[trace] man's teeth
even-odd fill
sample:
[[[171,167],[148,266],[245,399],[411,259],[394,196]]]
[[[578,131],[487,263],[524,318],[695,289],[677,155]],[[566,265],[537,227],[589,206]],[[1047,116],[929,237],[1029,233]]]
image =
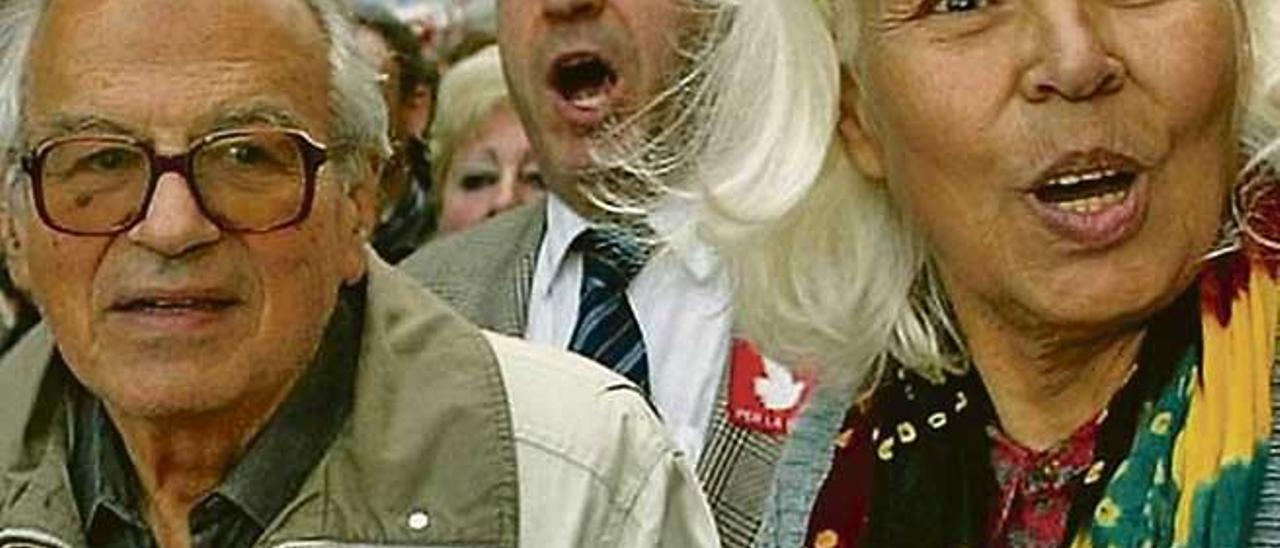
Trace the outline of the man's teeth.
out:
[[[1121,190],[1109,193],[1099,196],[1058,203],[1051,204],[1052,206],[1062,210],[1077,214],[1092,214],[1100,212],[1108,208],[1118,205],[1123,202],[1128,195],[1128,191]]]
[[[152,308],[193,308],[199,305],[201,302],[191,299],[157,299],[155,300],[147,300],[143,302],[144,306]]]
[[[569,100],[576,107],[586,110],[592,110],[604,108],[606,106],[607,96],[601,88],[585,88],[573,93]]]
[[[148,309],[169,309],[173,310],[188,309],[212,309],[224,305],[220,301],[205,299],[146,299],[135,302],[134,307]]]

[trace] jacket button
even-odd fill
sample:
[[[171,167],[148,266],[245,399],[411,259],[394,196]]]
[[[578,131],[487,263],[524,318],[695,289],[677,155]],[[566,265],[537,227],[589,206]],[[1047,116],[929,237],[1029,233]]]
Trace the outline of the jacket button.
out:
[[[415,511],[408,516],[408,527],[413,530],[418,531],[425,530],[430,524],[430,517],[426,512],[420,511]]]

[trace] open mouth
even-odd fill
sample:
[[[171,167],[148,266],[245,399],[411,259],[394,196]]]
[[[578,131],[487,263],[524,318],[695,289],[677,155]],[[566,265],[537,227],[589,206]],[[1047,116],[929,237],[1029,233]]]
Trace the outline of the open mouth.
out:
[[[162,314],[211,313],[223,311],[236,305],[238,301],[229,298],[205,297],[176,298],[160,297],[140,297],[123,300],[111,307],[112,311],[129,313]]]
[[[597,55],[584,53],[566,56],[556,61],[552,66],[549,77],[549,84],[564,101],[577,108],[589,111],[603,110],[607,105],[611,95],[618,82],[618,74],[614,67],[605,59]]]
[[[1144,167],[1131,157],[1104,149],[1096,149],[1086,152],[1068,154],[1044,171],[1028,193],[1040,217],[1050,229],[1089,248],[1105,248],[1125,240],[1137,231],[1144,217],[1147,203]]]
[[[1091,151],[1066,155],[1044,172],[1032,190],[1033,197],[1044,205],[1069,214],[1084,215],[1097,214],[1123,204],[1129,196],[1141,172],[1141,167],[1137,161],[1125,155],[1103,149],[1096,149]]]
[[[1054,177],[1033,191],[1036,198],[1047,205],[1072,213],[1084,215],[1098,213],[1123,203],[1137,179],[1137,171],[1111,168],[1105,168],[1077,173],[1066,174]]]

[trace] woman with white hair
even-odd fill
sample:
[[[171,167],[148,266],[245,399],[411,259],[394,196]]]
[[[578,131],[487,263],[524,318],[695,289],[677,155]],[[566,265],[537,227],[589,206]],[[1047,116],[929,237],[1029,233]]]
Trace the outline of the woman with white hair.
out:
[[[1273,28],[1280,4],[1258,0],[834,0],[830,8],[842,70],[840,118],[820,177],[803,179],[708,177],[709,231],[721,244],[738,282],[740,323],[766,349],[787,361],[821,362],[827,381],[795,429],[781,463],[759,544],[766,547],[1103,546],[1242,546],[1280,541],[1280,463],[1267,460],[1271,440],[1278,304],[1276,268],[1280,263],[1280,195],[1268,158],[1280,118],[1267,97],[1280,34]],[[794,80],[793,96],[806,97],[805,85],[832,86],[822,75]]]

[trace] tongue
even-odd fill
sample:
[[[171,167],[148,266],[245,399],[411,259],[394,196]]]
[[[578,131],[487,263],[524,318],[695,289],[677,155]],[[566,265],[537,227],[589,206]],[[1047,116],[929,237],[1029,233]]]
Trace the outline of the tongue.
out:
[[[607,100],[608,91],[613,85],[616,78],[611,68],[601,60],[595,59],[590,59],[569,63],[559,68],[556,80],[556,85],[564,98],[579,108],[594,109],[603,107]]]

